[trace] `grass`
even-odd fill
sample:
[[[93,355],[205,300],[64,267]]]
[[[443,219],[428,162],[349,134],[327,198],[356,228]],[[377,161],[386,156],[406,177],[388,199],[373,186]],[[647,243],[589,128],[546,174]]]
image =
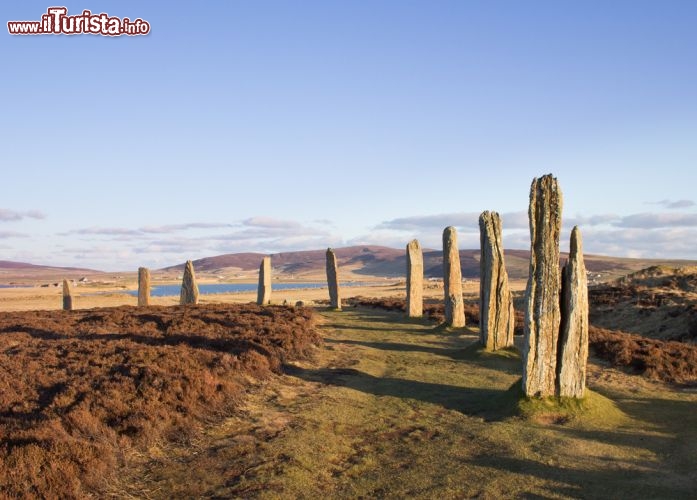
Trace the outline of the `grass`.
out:
[[[180,490],[165,486],[174,480],[168,463],[147,470],[153,479],[145,487],[164,487],[155,497],[165,498],[173,491],[182,496],[281,498],[638,498],[691,498],[697,484],[697,474],[691,466],[697,450],[697,396],[594,364],[590,371],[588,396],[582,401],[524,399],[520,392],[520,359],[513,349],[491,354],[480,349],[472,332],[436,330],[431,322],[403,321],[402,313],[350,308],[341,312],[322,312],[324,347],[315,362],[296,362],[286,366],[286,375],[270,381],[241,413],[210,434],[212,440],[200,448],[175,481]],[[205,486],[192,486],[193,479],[210,470],[231,471],[223,482],[211,476]]]

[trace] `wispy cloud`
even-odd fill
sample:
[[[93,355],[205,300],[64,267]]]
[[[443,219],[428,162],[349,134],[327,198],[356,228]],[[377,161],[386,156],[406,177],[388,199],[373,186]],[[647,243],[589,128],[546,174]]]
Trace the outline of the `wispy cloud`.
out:
[[[576,215],[575,217],[563,218],[563,222],[565,225],[570,227],[575,226],[595,226],[612,224],[616,224],[622,220],[622,216],[614,214],[599,214],[590,216]]]
[[[300,223],[295,221],[272,218],[271,217],[257,216],[242,221],[242,224],[246,226],[255,227],[279,229],[287,229],[291,230],[298,229],[302,227]]]
[[[228,253],[249,252],[272,253],[343,245],[342,238],[330,232],[327,227],[316,223],[304,224],[298,221],[259,216],[229,223],[206,223],[198,222],[129,228],[119,227],[92,227],[76,229],[59,235],[79,237],[86,245],[78,250],[73,243],[70,249],[63,250],[64,256],[70,263],[92,261],[101,268],[108,269],[140,265],[169,265],[180,261]],[[111,258],[125,259],[122,264],[110,262]],[[105,237],[110,244],[105,247]],[[103,248],[112,248],[107,252]]]
[[[621,220],[613,224],[615,227],[630,228],[640,228],[649,229],[675,227],[697,227],[697,214],[679,213],[642,213],[640,214],[635,214],[623,217]]]
[[[233,226],[231,224],[219,223],[212,223],[192,222],[194,223],[175,224],[156,226],[146,226],[139,228],[139,231],[143,233],[154,233],[156,234],[171,233],[179,231],[183,231],[193,229],[216,229],[229,227]]]
[[[665,199],[655,202],[647,202],[647,204],[657,205],[661,205],[665,208],[672,209],[676,209],[689,208],[695,206],[695,202],[692,200],[682,199],[684,200],[673,200]]]
[[[0,231],[0,239],[19,238],[25,238],[29,237],[29,235],[24,233],[13,231]]]
[[[604,226],[618,228],[638,228],[651,229],[677,227],[697,227],[697,213],[675,212],[647,212],[621,216],[616,214],[577,215],[573,217],[563,218],[564,227],[571,227],[575,225],[586,227]],[[440,231],[447,226],[454,226],[465,231],[477,231],[479,214],[474,212],[416,216],[400,218],[384,221],[375,226],[375,230],[387,230],[411,232],[416,231]],[[520,211],[501,214],[503,230],[509,230],[528,229],[528,216],[527,212]]]
[[[169,239],[162,239],[151,241],[138,246],[134,249],[138,253],[159,253],[180,254],[199,253],[206,250],[209,247],[200,238],[173,238]]]
[[[91,227],[87,228],[82,228],[61,233],[59,233],[60,236],[79,235],[103,235],[107,236],[142,235],[141,231],[134,229],[111,227]]]
[[[9,209],[4,209],[0,208],[0,221],[5,222],[17,221],[22,220],[26,218],[37,219],[45,219],[47,215],[38,210],[21,211],[17,211]]]
[[[153,234],[167,234],[195,229],[217,229],[221,228],[232,227],[232,224],[193,222],[191,223],[174,224],[155,226],[145,226],[138,228],[108,227],[90,227],[77,229],[58,234],[62,236],[73,235],[93,235],[116,236],[141,236]]]
[[[462,212],[460,213],[452,213],[398,218],[382,222],[376,226],[376,230],[385,229],[406,231],[441,228],[441,230],[448,226],[453,226],[461,228],[478,228],[480,212]],[[528,228],[527,212],[521,211],[500,214],[503,228]]]
[[[620,230],[608,230],[588,229],[583,233],[585,251],[589,253],[640,258],[680,258],[693,259],[697,258],[695,250],[697,246],[697,228],[663,228],[657,229],[631,228]]]

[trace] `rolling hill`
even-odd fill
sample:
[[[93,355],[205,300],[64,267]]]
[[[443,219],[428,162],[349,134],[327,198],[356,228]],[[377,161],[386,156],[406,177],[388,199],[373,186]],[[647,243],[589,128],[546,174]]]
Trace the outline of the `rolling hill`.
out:
[[[95,277],[103,272],[89,269],[73,267],[63,267],[32,264],[30,263],[0,260],[0,283],[29,283],[38,280],[59,280],[64,278],[75,279],[85,276]]]
[[[359,278],[363,276],[397,278],[404,277],[406,266],[405,250],[379,246],[353,246],[335,249],[340,268]],[[591,255],[585,255],[586,266],[591,276],[591,283],[610,280],[650,266],[661,265],[677,266],[697,265],[697,261],[673,260],[636,259]],[[276,275],[302,277],[324,274],[325,265],[325,249],[271,254],[273,268]],[[215,273],[227,273],[232,270],[240,272],[255,272],[258,268],[264,253],[235,253],[204,258],[193,261],[196,271]],[[506,250],[506,265],[511,279],[526,279],[529,265],[529,250]],[[459,250],[463,278],[475,279],[479,277],[479,249]],[[424,273],[427,278],[442,278],[442,254],[440,250],[424,249]],[[183,270],[183,264],[165,268],[164,271]],[[561,261],[565,261],[568,255],[562,252]]]

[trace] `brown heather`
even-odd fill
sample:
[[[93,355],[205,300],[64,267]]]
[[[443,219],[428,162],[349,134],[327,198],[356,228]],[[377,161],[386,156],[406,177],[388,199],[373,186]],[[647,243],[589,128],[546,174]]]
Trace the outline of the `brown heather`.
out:
[[[0,497],[82,498],[99,493],[127,460],[129,453],[164,441],[189,442],[204,424],[222,418],[237,406],[252,383],[280,370],[286,360],[306,358],[320,339],[314,328],[311,309],[228,304],[166,307],[125,307],[70,311],[41,311],[4,313],[0,319]]]

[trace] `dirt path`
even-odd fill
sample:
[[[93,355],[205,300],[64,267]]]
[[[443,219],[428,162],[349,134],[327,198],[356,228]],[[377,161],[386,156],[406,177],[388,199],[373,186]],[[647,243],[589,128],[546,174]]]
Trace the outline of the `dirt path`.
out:
[[[404,322],[399,315],[377,311],[349,310],[339,313],[323,313],[325,346],[318,351],[316,361],[288,367],[287,374],[260,385],[238,414],[206,430],[200,442],[183,444],[180,448],[152,449],[148,457],[134,457],[136,465],[113,485],[112,494],[156,498],[184,497],[337,498],[512,498],[637,498],[691,498],[697,487],[697,476],[692,466],[697,450],[697,394],[681,393],[608,370],[593,369],[590,377],[595,393],[589,418],[570,422],[549,413],[533,421],[510,417],[510,388],[520,376],[520,361],[514,353],[486,354],[477,349],[475,335],[460,336],[434,328],[433,324]]]

